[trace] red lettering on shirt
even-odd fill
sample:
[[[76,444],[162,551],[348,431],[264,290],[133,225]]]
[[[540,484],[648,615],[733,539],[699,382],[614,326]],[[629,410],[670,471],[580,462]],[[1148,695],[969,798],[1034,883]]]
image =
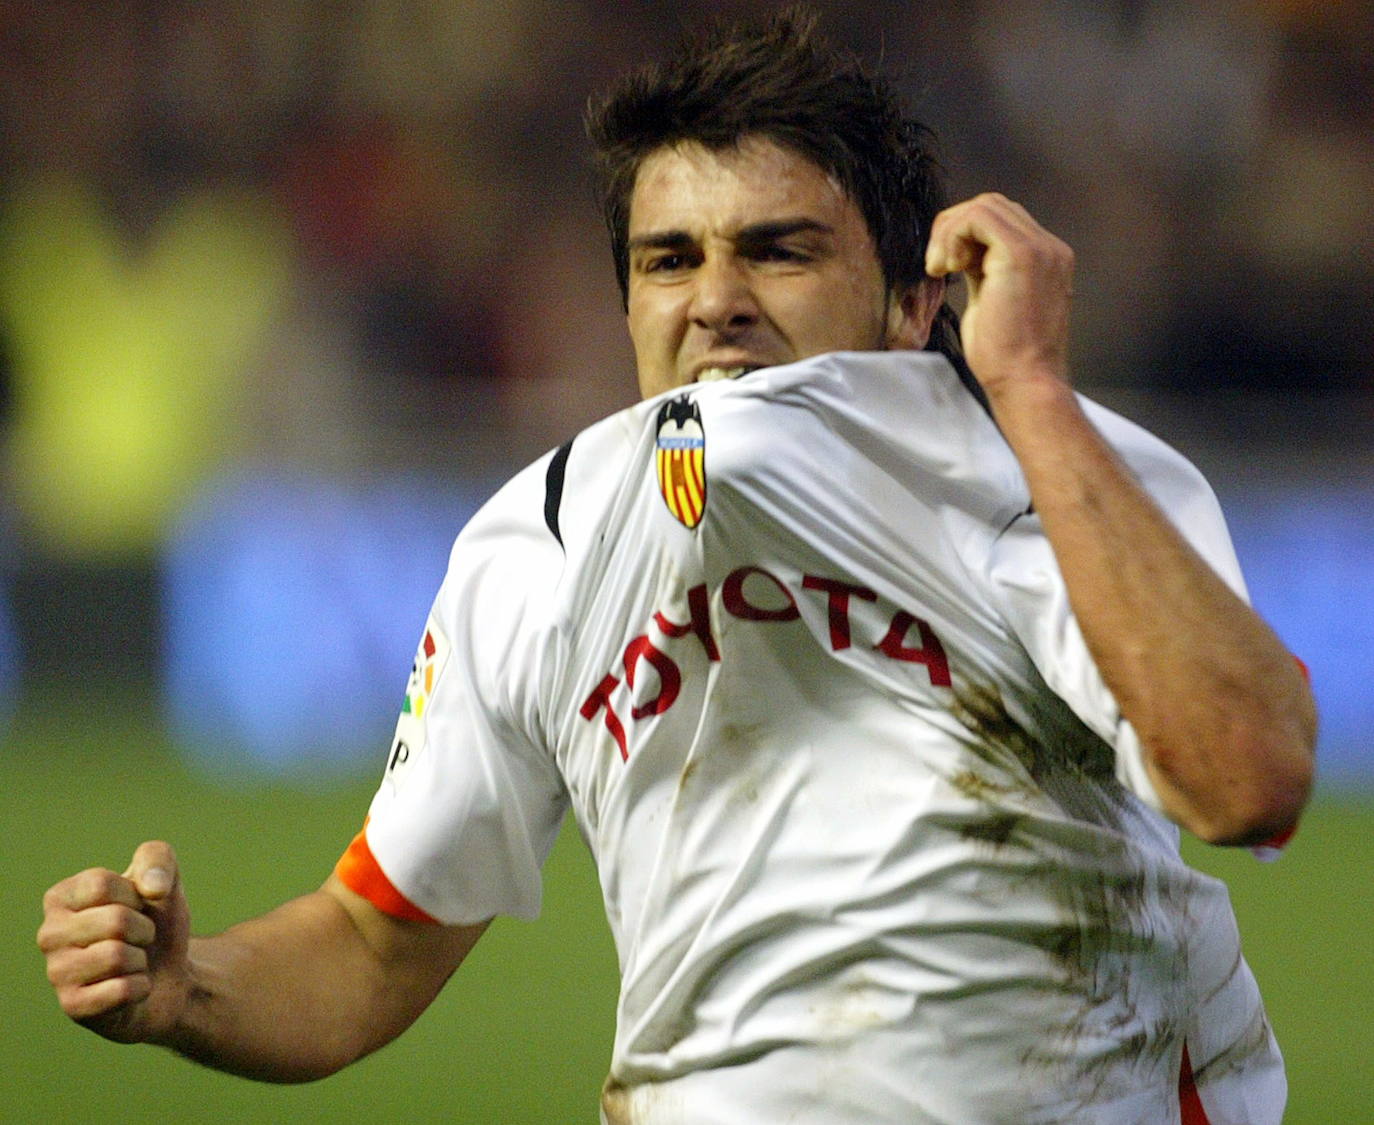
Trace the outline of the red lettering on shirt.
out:
[[[854,596],[870,602],[877,600],[877,593],[868,588],[833,579],[828,579],[811,575],[804,575],[802,584],[804,588],[828,593],[829,629],[832,652],[849,648],[851,644],[849,613],[849,598]]]
[[[692,635],[701,646],[708,662],[721,662],[722,654],[714,635],[708,586],[702,582],[686,591],[689,619],[682,624],[656,610],[651,619],[664,638],[656,645],[645,632],[630,639],[621,656],[626,690],[633,694],[646,662],[657,676],[657,693],[637,705],[631,700],[630,718],[635,721],[668,712],[681,695],[684,674],[677,660],[663,649],[673,650],[670,642]],[[729,573],[720,589],[725,610],[739,620],[771,623],[797,621],[801,616],[793,591],[772,573],[758,566],[743,566]],[[896,610],[885,636],[872,648],[893,660],[924,665],[932,686],[949,688],[952,682],[945,648],[928,622],[904,610]],[[853,598],[872,603],[881,601],[873,589],[847,581],[807,574],[801,577],[801,588],[826,595],[830,649],[837,652],[852,648],[854,623],[850,614]],[[603,722],[616,743],[623,761],[629,758],[627,732],[612,702],[613,693],[621,688],[622,679],[614,673],[607,674],[581,706],[580,715],[590,722],[603,713]],[[749,579],[757,576],[750,599],[745,587]],[[919,644],[907,643],[914,627]],[[775,596],[762,588],[771,583]],[[760,599],[774,604],[759,604]]]
[[[622,759],[628,761],[627,743],[624,729],[611,704],[610,694],[620,682],[618,678],[608,674],[580,707],[580,714],[584,719],[591,720],[604,708],[605,712],[605,726],[617,743]]]
[[[712,633],[709,611],[709,596],[707,587],[704,583],[690,588],[687,597],[691,620],[686,624],[678,624],[671,621],[661,612],[655,612],[653,619],[664,635],[670,638],[679,638],[693,632],[702,645],[710,662],[719,662],[722,658]]]
[[[722,588],[722,596],[725,607],[732,615],[743,620],[780,622],[795,620],[800,616],[795,600],[785,585],[775,576],[759,567],[749,566],[736,569],[726,579]],[[754,605],[747,600],[744,593],[744,582],[751,575],[758,575],[770,581],[787,601],[787,606],[774,609]]]
[[[665,712],[673,703],[679,694],[681,683],[681,672],[673,660],[654,646],[647,636],[641,635],[634,638],[627,646],[622,656],[628,685],[633,691],[638,661],[642,659],[648,662],[658,674],[660,682],[659,692],[654,698],[639,706],[632,708],[631,715],[636,720]]]
[[[931,627],[923,620],[905,611],[898,611],[894,617],[887,634],[875,647],[891,658],[901,661],[919,663],[926,666],[932,685],[946,687],[951,685],[948,661],[943,647]],[[921,648],[908,647],[904,641],[913,624],[917,627],[921,642]]]

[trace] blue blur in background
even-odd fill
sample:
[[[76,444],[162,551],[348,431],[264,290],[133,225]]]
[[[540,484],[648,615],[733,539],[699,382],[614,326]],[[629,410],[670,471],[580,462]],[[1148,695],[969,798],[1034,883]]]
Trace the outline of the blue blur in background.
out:
[[[1254,490],[1225,498],[1227,517],[1255,607],[1309,669],[1320,718],[1318,774],[1327,781],[1374,786],[1374,760],[1369,751],[1370,732],[1374,730],[1374,693],[1371,689],[1370,664],[1374,649],[1374,507],[1357,490],[1335,485]]]
[[[283,773],[303,768],[345,768],[385,756],[418,639],[443,575],[454,537],[482,499],[465,494],[459,484],[440,487],[416,477],[395,478],[355,488],[333,479],[255,470],[221,479],[199,498],[173,537],[162,562],[164,679],[170,723],[189,756],[207,765]]]
[[[424,618],[443,577],[453,538],[485,497],[474,490],[404,476],[356,488],[326,478],[254,470],[219,481],[193,507],[166,552],[164,564],[165,683],[171,720],[189,755],[215,767],[281,773],[301,768],[350,767],[384,756]],[[1374,647],[1374,512],[1351,490],[1331,485],[1232,492],[1223,503],[1255,605],[1310,671],[1321,715],[1319,776],[1338,785],[1374,786],[1368,732],[1374,729],[1374,692],[1369,691],[1369,657]],[[0,672],[16,663],[0,612]],[[0,702],[7,687],[0,675]]]
[[[4,733],[17,699],[21,677],[20,649],[8,598],[4,590],[0,587],[0,736]]]

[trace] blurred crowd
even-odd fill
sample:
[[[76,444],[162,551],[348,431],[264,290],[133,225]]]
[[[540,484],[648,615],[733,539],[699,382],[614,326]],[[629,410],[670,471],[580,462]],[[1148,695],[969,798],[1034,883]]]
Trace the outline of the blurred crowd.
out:
[[[454,531],[498,482],[523,463],[636,396],[620,300],[594,199],[581,121],[585,100],[626,67],[668,52],[685,28],[774,6],[751,0],[0,0],[0,726],[25,675],[40,668],[71,684],[87,671],[157,678],[189,745],[231,742],[265,758],[384,743],[395,692]],[[828,36],[880,65],[938,137],[955,197],[993,188],[1017,198],[1078,252],[1073,358],[1079,384],[1152,425],[1151,403],[1174,402],[1166,432],[1232,451],[1219,485],[1242,486],[1282,457],[1305,483],[1356,488],[1371,475],[1365,446],[1301,464],[1304,447],[1333,448],[1339,421],[1364,411],[1363,433],[1374,432],[1374,223],[1374,7],[1362,0],[813,0]],[[1367,588],[1364,577],[1333,580],[1313,560],[1364,567],[1356,500],[1332,494],[1328,525],[1299,524],[1319,493],[1255,500],[1251,552],[1281,531],[1280,571],[1305,551],[1304,582],[1284,581],[1295,629],[1321,616],[1330,590]],[[1326,616],[1346,633],[1309,642],[1316,652],[1360,651],[1374,624],[1343,610]],[[1345,728],[1368,730],[1367,703],[1355,702]],[[1344,530],[1320,551],[1323,525]]]
[[[442,463],[542,447],[634,397],[619,304],[589,183],[580,119],[586,97],[627,64],[669,49],[683,26],[765,7],[757,3],[567,0],[0,0],[0,366],[10,475],[22,523],[75,548],[150,534],[176,500],[177,485],[226,459],[253,455],[345,473],[422,455]],[[1362,1],[985,0],[818,3],[827,33],[884,66],[939,135],[956,195],[994,187],[1021,199],[1080,256],[1075,338],[1077,375],[1084,386],[1333,388],[1374,384],[1374,227],[1364,216],[1374,184],[1374,9]],[[98,482],[118,480],[143,499],[112,508]]]
[[[586,98],[626,65],[668,50],[683,27],[768,6],[743,0],[492,0],[0,0],[0,400],[7,522],[51,555],[127,555],[155,542],[194,482],[245,458],[351,475],[395,465],[472,472],[514,464],[633,398],[631,359],[589,177],[580,120]],[[828,34],[881,63],[939,136],[955,195],[994,187],[1020,199],[1080,254],[1074,349],[1081,386],[1321,390],[1374,386],[1374,228],[1363,212],[1374,191],[1374,8],[1360,0],[931,0],[816,3]]]

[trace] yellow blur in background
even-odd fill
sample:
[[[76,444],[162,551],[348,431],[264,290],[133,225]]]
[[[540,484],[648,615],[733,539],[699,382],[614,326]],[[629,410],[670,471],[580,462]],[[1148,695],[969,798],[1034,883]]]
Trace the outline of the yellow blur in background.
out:
[[[245,192],[208,190],[186,196],[160,217],[138,247],[119,233],[91,191],[72,181],[34,181],[13,192],[0,217],[0,315],[11,342],[14,413],[7,465],[17,516],[40,548],[53,555],[107,561],[151,555],[193,488],[231,456],[236,444],[235,406],[242,368],[266,335],[288,285],[291,258],[284,226],[266,202]]]

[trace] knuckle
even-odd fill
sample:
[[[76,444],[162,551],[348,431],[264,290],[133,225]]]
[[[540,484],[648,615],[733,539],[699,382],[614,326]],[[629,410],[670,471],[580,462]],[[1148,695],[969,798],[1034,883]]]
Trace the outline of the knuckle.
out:
[[[59,1004],[65,1014],[73,1019],[80,1019],[92,1014],[88,1010],[88,1000],[81,988],[74,986],[59,990],[58,995]]]
[[[120,904],[107,904],[74,911],[65,910],[45,918],[37,931],[36,940],[39,949],[47,955],[69,948],[89,947],[108,939],[138,942],[140,935],[140,918],[149,925],[142,915]]]
[[[80,951],[68,945],[63,944],[45,953],[45,969],[48,980],[56,988],[77,980],[79,976],[77,967]]]
[[[98,1021],[106,1026],[94,1028],[106,1035],[117,1026],[108,1022],[108,1018],[116,1015],[119,1011],[146,998],[150,991],[146,978],[136,975],[100,981],[79,990],[75,990],[63,1007],[67,1014],[76,1021],[93,1025]]]
[[[127,942],[134,930],[133,916],[135,912],[119,903],[102,908],[99,917],[100,931],[104,936],[121,941]]]
[[[92,979],[117,975],[125,971],[128,961],[125,950],[129,948],[121,942],[113,940],[102,940],[90,946],[87,951],[90,968],[92,972]]]
[[[71,986],[59,993],[59,1002],[65,1014],[73,1020],[86,1021],[100,1017],[123,1002],[119,982],[98,982],[92,985]]]
[[[106,868],[89,868],[73,878],[66,905],[74,908],[107,902],[111,895],[117,875]]]
[[[65,928],[46,921],[38,930],[36,936],[36,943],[40,951],[46,955],[52,955],[73,944]]]
[[[106,973],[118,977],[142,967],[143,951],[121,941],[101,941],[95,948],[99,950],[99,967]]]
[[[149,945],[156,937],[156,925],[148,916],[123,904],[119,903],[100,908],[97,916],[93,920],[96,924],[93,937],[114,939],[135,946]]]
[[[136,977],[132,975],[124,975],[119,977],[110,979],[103,983],[104,998],[107,1004],[112,1007],[127,1003],[135,997],[135,991]]]
[[[69,948],[65,948],[48,955],[46,962],[46,975],[51,985],[59,990],[84,984],[87,976],[82,961],[83,951]]]

